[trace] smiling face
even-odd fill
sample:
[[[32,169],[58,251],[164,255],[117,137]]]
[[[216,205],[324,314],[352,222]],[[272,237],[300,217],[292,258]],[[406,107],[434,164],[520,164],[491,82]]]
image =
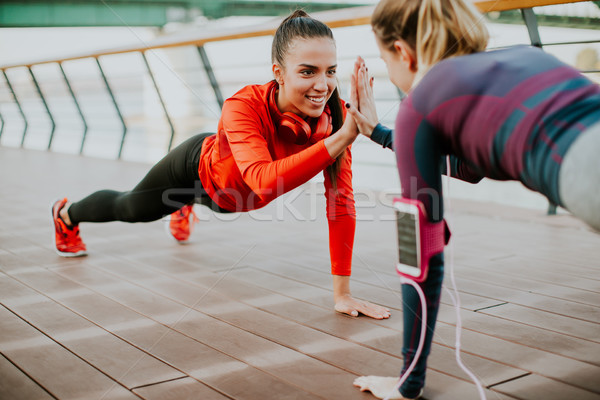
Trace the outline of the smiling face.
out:
[[[336,72],[337,62],[335,41],[327,37],[305,39],[299,38],[293,40],[285,57],[284,65],[273,64],[273,71],[275,78],[279,84],[279,90],[277,96],[277,106],[281,112],[291,112],[303,118],[309,117],[317,118],[323,113],[326,103],[337,86]]]

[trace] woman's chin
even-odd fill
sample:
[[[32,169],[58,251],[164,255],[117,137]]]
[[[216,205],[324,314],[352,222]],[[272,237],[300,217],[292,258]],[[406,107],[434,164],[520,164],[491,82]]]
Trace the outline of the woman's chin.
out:
[[[317,118],[321,116],[324,110],[325,106],[325,104],[324,104],[317,107],[313,106],[305,108],[307,109],[302,110],[303,113],[309,117],[313,118]]]

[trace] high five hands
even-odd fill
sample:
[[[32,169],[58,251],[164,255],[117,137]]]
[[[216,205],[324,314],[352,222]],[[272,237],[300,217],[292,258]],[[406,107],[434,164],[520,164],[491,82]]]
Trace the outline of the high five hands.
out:
[[[368,69],[363,58],[359,56],[355,62],[353,73],[351,77],[351,86],[350,101],[352,105],[348,110],[349,114],[353,117],[360,133],[368,137],[370,137],[373,130],[377,124],[378,120],[373,93],[373,84],[374,78],[368,76]]]
[[[354,119],[360,133],[368,137],[370,137],[378,121],[373,93],[373,78],[368,76],[368,70],[363,59],[359,56],[355,62],[354,69],[351,79],[351,86],[350,101],[352,106],[348,108],[348,112]],[[370,391],[376,398],[381,399],[391,395],[390,399],[403,399],[398,390],[394,391],[398,378],[394,377],[364,376],[360,376],[354,382],[354,386],[359,387],[361,391]],[[374,312],[365,306],[367,312],[361,311],[364,313],[375,318],[380,310]],[[385,318],[389,317],[389,310],[386,309],[387,313]],[[338,304],[336,304],[336,310],[343,312],[342,310],[338,310]]]

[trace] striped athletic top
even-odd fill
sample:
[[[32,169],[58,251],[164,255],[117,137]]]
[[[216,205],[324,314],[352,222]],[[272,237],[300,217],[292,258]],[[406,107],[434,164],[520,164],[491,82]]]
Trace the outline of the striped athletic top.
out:
[[[600,86],[585,77],[578,71],[539,49],[526,46],[517,46],[510,48],[445,59],[432,67],[412,90],[400,106],[396,121],[394,144],[404,197],[420,199],[425,205],[432,220],[440,220],[442,216],[441,187],[442,157],[449,154],[457,158],[470,170],[484,177],[500,180],[519,180],[527,187],[543,194],[556,204],[561,204],[558,188],[558,173],[564,155],[579,134],[600,120]]]

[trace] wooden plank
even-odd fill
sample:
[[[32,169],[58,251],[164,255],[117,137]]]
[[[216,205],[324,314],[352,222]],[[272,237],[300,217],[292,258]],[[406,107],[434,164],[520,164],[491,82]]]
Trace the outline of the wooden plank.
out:
[[[80,316],[32,290],[7,277],[0,276],[0,290],[8,295],[2,300],[5,306],[33,326],[90,364],[127,388],[131,389],[135,387],[178,378],[186,375],[134,347],[88,321]]]
[[[554,379],[568,385],[595,393],[600,393],[600,381],[596,379],[600,374],[600,367],[576,360],[541,351],[535,348],[528,347],[518,342],[510,342],[492,336],[484,335],[468,330],[462,330],[462,347],[465,352],[480,355],[505,364]],[[454,327],[443,324],[438,324],[436,334],[446,337],[453,335]]]
[[[2,333],[2,338],[0,342],[0,350],[11,362],[36,380],[43,388],[54,396],[61,399],[80,398],[98,398],[103,397],[119,399],[135,399],[139,398],[59,345],[23,321],[14,314],[3,307],[0,307],[0,326]]]
[[[580,361],[559,356],[549,352],[541,351],[534,347],[528,347],[518,342],[512,342],[499,339],[493,336],[493,330],[488,334],[483,334],[476,332],[467,332],[463,330],[463,349],[471,354],[477,355],[524,370],[537,372],[566,381],[570,371],[580,371],[581,375],[571,379],[590,390],[597,390],[600,384],[595,383],[591,376],[600,373],[600,368]],[[454,320],[454,308],[442,306],[436,330],[436,337],[434,341],[446,343],[450,346],[453,342],[454,328],[451,324]],[[255,271],[245,271],[239,270],[235,278],[242,278],[254,284],[276,287],[281,287],[283,282],[275,286],[273,281],[267,283],[267,277],[261,276],[256,276]],[[320,330],[337,332],[336,327],[340,322],[322,318],[320,320],[312,319],[311,324],[319,322],[318,326]],[[402,320],[395,319],[396,329],[401,330]],[[516,324],[511,327],[517,332],[520,326]],[[289,287],[284,287],[285,293],[292,293]],[[298,318],[303,316],[300,309],[296,312]],[[274,306],[267,309],[272,312],[278,307]],[[464,311],[464,314],[470,315],[477,314]],[[289,312],[288,317],[293,319],[293,313]],[[382,323],[394,323],[392,319]],[[306,315],[306,319],[311,319],[312,315]],[[280,306],[277,312],[282,312]],[[311,300],[303,299],[310,302]]]
[[[161,321],[187,336],[271,374],[306,390],[330,398],[337,396],[357,396],[356,390],[352,387],[351,382],[356,376],[341,369],[319,361],[250,332],[233,326],[183,306],[181,316],[175,320],[156,312],[155,294],[141,288],[121,286],[118,291],[112,290],[105,285],[97,287],[104,294],[134,309],[138,312]],[[182,286],[173,286],[163,277],[157,277],[151,273],[150,279],[145,278],[142,271],[137,271],[137,281],[144,285],[150,285],[154,282],[167,290],[171,295],[184,296],[191,305],[217,307],[223,310],[232,310],[233,313],[244,312],[243,304],[230,304],[231,300],[213,297],[211,292],[202,291],[192,287],[186,292]],[[78,270],[68,275],[76,280],[81,274],[97,276],[97,272],[88,270],[84,271]],[[166,298],[161,302],[176,304]],[[128,267],[125,265],[120,265],[117,271]],[[69,270],[59,271],[64,274],[68,274]],[[320,376],[328,378],[324,379],[315,379]]]
[[[598,366],[600,366],[600,345],[594,342],[569,336],[545,329],[519,323],[485,314],[481,312],[473,313],[465,313],[462,314],[463,328],[516,343],[522,344],[528,347],[540,349],[546,352],[561,355],[571,359],[578,360]]]
[[[122,339],[151,354],[228,397],[243,400],[254,400],[263,396],[266,387],[270,388],[282,399],[316,399],[320,398],[298,387],[283,381],[199,342],[160,324],[155,321],[101,295],[61,296],[61,290],[71,285],[80,285],[45,270],[34,274],[23,274],[19,277],[29,285],[53,298],[86,318]],[[112,288],[104,284],[108,280],[98,280],[100,286],[104,286],[105,290],[121,291],[123,287]],[[161,315],[172,321],[179,319],[181,314]],[[82,279],[88,283],[93,284],[90,276],[81,271]],[[165,311],[166,307],[161,307],[157,312]],[[57,366],[56,371],[62,371]],[[55,362],[62,362],[58,358]]]
[[[474,3],[480,11],[484,13],[494,11],[502,11],[515,9],[528,8],[559,4],[565,4],[577,2],[581,2],[583,0],[487,0],[481,1],[475,0]]]
[[[248,331],[359,375],[369,374],[384,375],[394,368],[399,371],[401,367],[400,359],[401,335],[388,329],[372,324],[367,320],[357,321],[338,315],[332,315],[330,310],[310,308],[311,320],[317,319],[323,321],[332,320],[336,326],[345,325],[346,329],[335,333],[340,339],[310,327],[310,322],[305,326],[292,323],[295,313],[305,313],[306,304],[291,301],[283,296],[271,294],[256,287],[252,287],[230,276],[223,280],[212,283],[217,278],[206,275],[188,275],[180,280],[170,278],[166,276],[155,279],[155,273],[147,268],[136,268],[120,263],[110,263],[103,267],[117,275],[134,280],[141,285],[170,298],[192,306],[206,314]],[[477,368],[481,378],[490,385],[522,375],[524,371],[512,369],[471,355],[465,355],[465,361]],[[468,380],[468,376],[456,370],[452,349],[441,346],[429,363],[431,367],[456,373],[459,378]],[[394,344],[385,349],[387,353],[394,355],[397,360],[363,347],[363,340],[374,337]],[[265,309],[274,314],[272,305],[284,311],[286,320],[243,305],[257,300]],[[198,305],[192,303],[197,296],[198,288],[187,284],[187,281],[207,286],[200,290],[213,289]],[[361,327],[361,333],[352,337],[356,327]],[[269,301],[265,302],[265,293]],[[234,299],[234,303],[226,299]]]
[[[589,400],[596,400],[600,397],[600,393],[591,393],[587,391],[578,389],[545,377],[534,374],[528,376],[498,385],[494,388],[505,394],[514,395],[523,400],[536,400],[540,399],[549,400],[562,400],[566,399]]]
[[[535,268],[532,261],[521,258],[516,259],[512,258],[500,260],[494,263],[494,268],[487,266],[472,267],[463,265],[456,267],[458,276],[483,282],[495,282],[502,286],[553,297],[563,300],[568,300],[594,306],[600,306],[600,281],[581,277],[563,274],[558,272],[544,271],[544,266]]]
[[[532,291],[516,290],[508,287],[500,286],[500,281],[497,285],[492,279],[487,282],[478,281],[474,281],[470,279],[456,278],[456,283],[461,292],[477,296],[486,297],[490,299],[495,300],[498,304],[508,302],[513,304],[579,320],[585,321],[597,324],[600,324],[600,301],[598,305],[584,304],[567,299],[557,298],[546,295],[531,293],[535,289],[536,285],[530,285]],[[595,300],[593,295],[588,296],[590,302]],[[579,294],[585,294],[584,292],[576,291]],[[595,297],[600,297],[597,293]]]
[[[147,400],[195,400],[199,399],[206,400],[225,400],[229,398],[191,378],[185,378],[143,387],[135,389],[134,392]]]
[[[566,287],[580,289],[585,291],[600,292],[600,279],[596,271],[581,267],[556,261],[547,261],[541,262],[537,258],[529,256],[514,256],[492,261],[483,266],[487,270],[494,270],[501,274],[505,268],[507,272],[514,276],[523,278],[528,281],[549,283]],[[580,251],[588,251],[585,249],[580,249]]]
[[[379,373],[383,374],[391,369],[400,370],[400,363],[393,369],[388,361],[383,365],[376,365],[386,358],[374,357],[374,353],[363,350],[351,342],[345,343],[317,332],[311,332],[301,326],[294,326],[283,320],[277,320],[264,313],[244,308],[221,299],[214,299],[212,295],[202,299],[201,307],[220,311],[218,319],[228,321],[231,325],[242,326],[244,330],[249,330],[271,340],[284,342],[287,347],[297,348],[301,352],[353,371],[358,374],[377,373],[378,368],[384,368]],[[238,335],[228,336],[227,331],[214,322],[204,321],[197,314],[177,324],[177,330],[197,337],[198,333],[213,329],[218,331],[205,341],[231,354],[237,346],[231,344],[239,342]],[[130,276],[136,276],[137,281],[144,286],[151,285],[156,291],[163,283],[171,288],[172,296],[182,296],[193,300],[196,290],[187,295],[184,286],[171,287],[165,277],[154,279],[139,271],[135,273],[131,271],[127,272],[127,265],[114,265],[113,269]],[[276,356],[274,360],[284,359],[295,364],[292,373],[298,367],[303,373],[307,373],[307,377],[299,378],[294,375],[290,379],[309,380],[301,383],[303,387],[314,387],[315,380],[310,372],[313,369],[292,357],[281,358]],[[357,395],[348,380],[334,386],[333,396],[345,394],[346,398],[353,398]],[[254,343],[251,336],[243,340],[244,346],[241,354],[235,353],[236,358],[244,359],[245,347],[262,348],[261,344]],[[475,390],[467,388],[471,385],[454,382],[450,387],[461,387],[462,393],[469,392],[475,397]],[[490,372],[494,374],[494,368],[488,368],[494,363],[484,362],[486,366],[479,371],[487,377]],[[333,388],[320,386],[312,390],[325,394],[329,399],[332,394],[326,394]],[[271,363],[272,353],[260,357],[261,362]],[[514,373],[504,368],[506,380],[523,372]],[[319,319],[331,320],[331,312],[323,311]],[[238,285],[239,290],[229,287],[227,291],[237,294],[245,290]],[[352,325],[356,326],[357,322],[345,317],[337,316]],[[281,368],[280,364],[276,362],[271,366],[262,368]],[[495,371],[497,379],[504,379],[497,375],[499,369],[497,364]],[[331,376],[327,380],[331,386],[335,380]],[[477,365],[482,361],[470,360],[467,355],[467,361],[476,361],[472,364]],[[277,370],[271,373],[281,374],[288,371]],[[294,310],[305,305],[293,305]],[[308,336],[312,343],[304,343]],[[445,359],[453,360],[451,355]],[[394,350],[399,351],[400,345]]]
[[[591,322],[524,307],[514,304],[506,304],[501,306],[479,311],[482,313],[515,321],[525,324],[534,326],[558,332],[578,338],[589,340],[600,344],[600,322]]]
[[[0,355],[0,399],[23,400],[40,399],[38,400],[55,399],[53,397],[34,381],[9,361],[2,355]]]

